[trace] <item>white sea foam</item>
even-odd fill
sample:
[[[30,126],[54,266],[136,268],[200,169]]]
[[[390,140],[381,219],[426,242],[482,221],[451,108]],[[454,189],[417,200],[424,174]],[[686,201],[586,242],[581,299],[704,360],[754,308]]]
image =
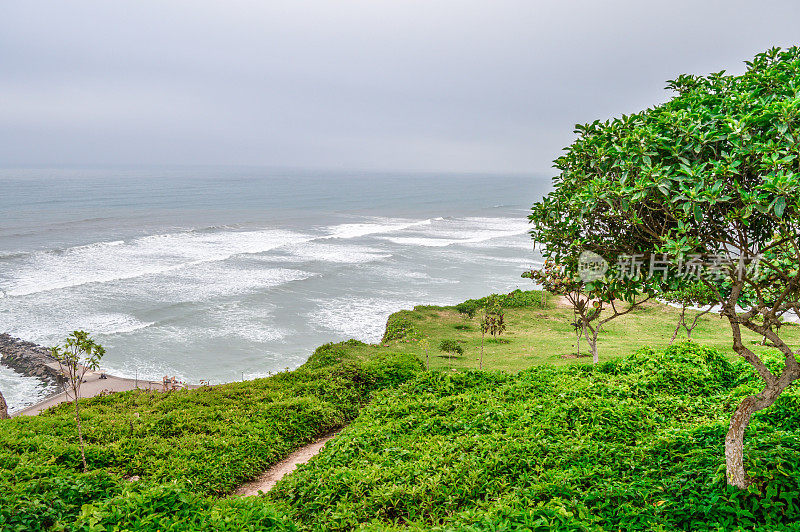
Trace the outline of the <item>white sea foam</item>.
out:
[[[287,330],[277,327],[273,323],[274,317],[272,313],[275,309],[274,305],[270,305],[270,310],[261,309],[254,313],[252,308],[243,307],[238,301],[231,304],[220,306],[206,313],[204,319],[214,324],[214,327],[205,327],[205,334],[212,334],[219,338],[234,336],[251,342],[260,343],[273,342],[284,338],[289,334]]]
[[[331,240],[324,241],[313,241],[287,246],[287,250],[293,254],[292,259],[304,261],[321,261],[335,263],[363,263],[377,261],[391,257],[391,253],[387,253],[385,249],[365,246],[341,244]]]
[[[280,230],[267,229],[255,231],[184,232],[153,235],[126,241],[103,242],[70,248],[62,251],[34,252],[28,255],[7,274],[8,279],[0,287],[9,296],[19,296],[73,287],[91,283],[104,283],[137,278],[142,276],[169,272],[208,262],[222,261],[237,255],[261,253],[284,245],[312,239],[309,235]]]
[[[195,265],[155,276],[145,276],[125,286],[126,293],[142,299],[167,303],[208,301],[215,298],[228,297],[259,292],[294,281],[302,280],[312,277],[312,273],[295,269],[262,267],[246,264],[232,264],[228,262],[216,262]]]
[[[519,220],[507,218],[483,218],[470,217],[466,218],[455,218],[439,219],[425,228],[405,228],[402,235],[383,236],[379,238],[404,246],[437,247],[445,247],[455,245],[470,245],[483,244],[489,241],[497,239],[520,236],[527,232],[527,224]]]
[[[131,333],[145,328],[154,324],[154,322],[143,322],[130,315],[119,313],[99,313],[86,316],[81,324],[77,327],[84,330],[91,331],[95,334],[101,334],[106,335]]]
[[[12,414],[17,411],[21,410],[42,400],[55,391],[53,388],[46,385],[40,379],[23,375],[3,365],[0,365],[0,388],[7,403],[9,412]]]
[[[40,305],[35,302],[17,305],[9,313],[7,307],[0,305],[0,330],[12,332],[15,336],[47,346],[60,342],[73,330],[85,330],[97,335],[108,336],[118,334],[131,334],[154,325],[154,322],[143,321],[130,314],[118,312],[99,311],[88,308],[84,302],[60,301],[50,301],[48,306]]]
[[[383,239],[400,245],[411,246],[434,247],[444,247],[465,242],[464,240],[456,239],[450,239],[431,237],[382,237]]]
[[[319,309],[311,315],[312,323],[317,323],[345,338],[354,338],[361,341],[370,342],[378,342],[382,338],[385,328],[386,321],[389,315],[402,309],[410,309],[419,303],[410,300],[396,299],[388,297],[367,297],[365,298],[339,298],[328,300],[318,300]]]
[[[380,234],[399,231],[414,227],[430,225],[435,220],[441,220],[442,218],[419,220],[407,220],[399,219],[377,218],[374,222],[341,224],[327,228],[330,234],[324,238],[338,238],[347,239],[360,237],[375,234]]]

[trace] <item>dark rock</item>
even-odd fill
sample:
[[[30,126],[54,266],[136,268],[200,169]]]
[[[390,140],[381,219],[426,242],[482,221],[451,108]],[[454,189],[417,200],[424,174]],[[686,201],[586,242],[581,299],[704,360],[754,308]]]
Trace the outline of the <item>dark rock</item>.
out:
[[[0,337],[0,363],[22,374],[39,378],[51,385],[59,385],[62,381],[56,359],[52,357],[49,350],[42,346],[15,338],[4,332]]]

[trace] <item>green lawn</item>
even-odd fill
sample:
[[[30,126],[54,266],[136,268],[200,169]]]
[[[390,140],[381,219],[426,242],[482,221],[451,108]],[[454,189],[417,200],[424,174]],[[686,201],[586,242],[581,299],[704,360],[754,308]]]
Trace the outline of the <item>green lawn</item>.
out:
[[[570,324],[573,320],[572,310],[561,303],[556,296],[548,295],[546,307],[506,308],[507,329],[499,338],[499,343],[488,336],[484,345],[484,369],[516,372],[542,364],[560,365],[591,362],[589,346],[584,339],[581,343],[581,357],[577,358],[575,335]],[[389,318],[411,324],[415,331],[404,338],[385,342],[381,347],[362,347],[355,350],[356,356],[367,356],[379,349],[395,352],[413,353],[424,362],[428,359],[431,369],[477,369],[480,350],[481,336],[478,318],[465,319],[452,307],[418,306],[412,311],[401,311]],[[668,345],[678,321],[679,309],[653,301],[626,315],[609,322],[600,334],[598,348],[601,362],[632,353],[642,346],[661,348]],[[693,339],[701,344],[718,348],[723,353],[736,357],[732,349],[731,331],[727,321],[715,313],[703,316],[693,333]],[[800,348],[800,326],[788,323],[781,328],[781,334],[793,348]],[[463,348],[464,356],[451,357],[438,349],[441,339],[455,339]],[[762,339],[753,333],[744,331],[745,344],[759,354],[775,349],[759,345]],[[682,329],[676,342],[686,339]],[[540,300],[537,294],[532,300]]]

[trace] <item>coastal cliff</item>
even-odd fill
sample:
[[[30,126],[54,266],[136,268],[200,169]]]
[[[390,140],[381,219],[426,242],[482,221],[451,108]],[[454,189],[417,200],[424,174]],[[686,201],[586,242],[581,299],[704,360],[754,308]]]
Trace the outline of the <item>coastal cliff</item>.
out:
[[[25,375],[39,378],[53,385],[60,383],[60,374],[57,361],[51,356],[48,349],[42,346],[13,337],[3,332],[0,336],[0,363]]]

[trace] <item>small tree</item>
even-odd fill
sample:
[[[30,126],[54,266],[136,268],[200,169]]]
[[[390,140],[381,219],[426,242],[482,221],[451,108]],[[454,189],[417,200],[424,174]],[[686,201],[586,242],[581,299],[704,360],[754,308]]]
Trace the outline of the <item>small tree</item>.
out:
[[[547,259],[542,270],[534,270],[524,275],[536,281],[548,292],[565,297],[572,307],[575,320],[572,324],[576,332],[578,355],[580,351],[580,335],[584,336],[591,350],[594,365],[599,363],[598,340],[600,332],[607,323],[630,312],[650,299],[651,295],[640,295],[634,290],[620,289],[619,283],[614,280],[595,276],[588,282],[583,280],[579,271],[579,262],[571,272],[568,267]],[[617,308],[622,302],[620,296],[625,298],[628,304],[628,308]],[[611,314],[602,315],[605,310],[610,310]]]
[[[0,394],[0,419],[9,419],[10,417],[8,413],[7,406],[7,404],[1,391]]]
[[[424,350],[425,356],[426,371],[430,370],[430,357],[429,353],[430,345],[429,339],[425,338],[421,340],[418,345],[422,349]]]
[[[487,332],[495,338],[503,333],[506,327],[504,314],[501,297],[494,293],[486,298],[485,302],[481,309],[482,312],[480,324],[481,334],[481,343],[479,363],[479,369],[483,369],[484,348],[485,336]]]
[[[506,329],[505,316],[502,306],[496,302],[488,304],[485,309],[481,321],[481,328],[492,335],[493,339],[497,339]]]
[[[458,304],[454,307],[465,320],[470,320],[475,317],[476,313],[479,308],[479,306],[476,300],[469,300]]]
[[[674,342],[681,327],[685,329],[689,341],[692,337],[692,332],[697,325],[701,317],[711,312],[716,302],[715,292],[703,282],[697,281],[666,291],[662,296],[664,300],[681,306],[681,311],[676,328],[670,341],[670,345]],[[694,317],[690,324],[686,319],[686,315],[687,311],[690,307],[701,308],[701,310],[695,313]]]
[[[67,388],[67,397],[71,396],[75,411],[75,417],[82,463],[84,472],[89,471],[85,456],[85,446],[83,438],[79,406],[80,389],[87,371],[98,369],[100,361],[105,353],[104,348],[98,344],[84,331],[74,331],[67,339],[63,347],[55,346],[51,348],[52,356],[57,360]]]
[[[452,358],[454,354],[459,356],[463,354],[463,348],[454,340],[447,339],[441,341],[439,345],[439,349],[444,352],[448,353],[448,359],[452,364]]]

